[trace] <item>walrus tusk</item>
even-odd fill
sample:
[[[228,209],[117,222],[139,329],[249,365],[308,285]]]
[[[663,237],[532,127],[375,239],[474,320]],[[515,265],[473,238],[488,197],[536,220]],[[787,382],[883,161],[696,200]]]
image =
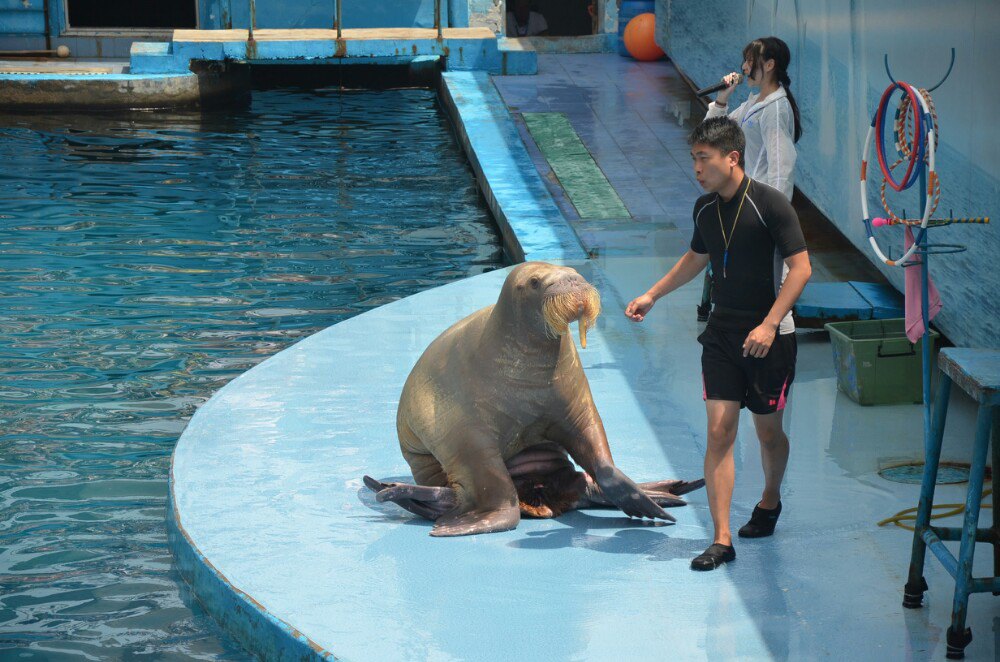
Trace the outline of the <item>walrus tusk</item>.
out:
[[[586,317],[581,317],[579,321],[579,334],[581,346],[582,348],[586,348],[586,341],[587,321]]]

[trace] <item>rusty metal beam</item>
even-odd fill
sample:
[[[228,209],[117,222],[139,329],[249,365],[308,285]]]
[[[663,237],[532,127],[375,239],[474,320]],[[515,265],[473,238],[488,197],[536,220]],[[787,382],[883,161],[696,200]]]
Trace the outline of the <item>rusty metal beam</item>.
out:
[[[249,43],[254,41],[254,31],[256,27],[256,6],[255,0],[249,0],[249,8],[250,18],[248,38]]]

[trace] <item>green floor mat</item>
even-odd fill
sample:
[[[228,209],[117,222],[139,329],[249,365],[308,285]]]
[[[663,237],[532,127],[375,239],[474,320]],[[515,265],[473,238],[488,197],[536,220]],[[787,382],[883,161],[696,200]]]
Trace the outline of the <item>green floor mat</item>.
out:
[[[591,219],[631,218],[629,212],[574,130],[564,113],[522,113],[524,120],[532,137],[549,164],[582,219]]]

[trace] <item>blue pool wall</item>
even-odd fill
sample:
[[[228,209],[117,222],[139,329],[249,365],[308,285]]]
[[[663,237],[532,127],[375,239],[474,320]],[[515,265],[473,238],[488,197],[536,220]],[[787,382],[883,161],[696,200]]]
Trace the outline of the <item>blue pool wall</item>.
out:
[[[439,97],[453,123],[457,137],[469,160],[487,204],[500,231],[508,258],[513,264],[528,260],[554,261],[586,259],[587,255],[576,234],[559,209],[534,166],[511,116],[488,74],[481,72],[447,72],[442,74],[439,86]]]
[[[238,640],[245,649],[254,651],[260,658],[277,662],[323,661],[336,660],[335,656],[288,623],[271,613],[250,596],[236,587],[203,555],[184,530],[177,513],[173,479],[171,476],[167,512],[167,534],[177,570],[188,584],[196,588],[198,601],[226,631]]]
[[[1000,1],[968,0],[952,3],[916,0],[860,0],[847,4],[813,0],[720,0],[709,3],[657,0],[657,40],[680,70],[699,88],[716,82],[722,74],[740,67],[742,46],[753,38],[774,34],[787,42],[793,55],[789,73],[802,117],[803,135],[797,146],[796,184],[856,247],[876,264],[898,290],[904,291],[904,269],[877,263],[863,228],[859,188],[861,154],[865,135],[882,93],[889,84],[882,57],[887,53],[894,78],[922,87],[934,86],[948,70],[951,47],[956,51],[954,68],[945,83],[932,94],[939,119],[940,139],[937,151],[937,171],[942,181],[942,198],[935,216],[993,216],[991,225],[955,225],[930,231],[931,242],[966,245],[967,252],[930,257],[930,272],[941,294],[944,307],[933,323],[958,346],[1000,348],[1000,299],[994,294],[999,281],[994,264],[1000,251],[1000,169],[1000,132],[995,121],[1000,100],[995,71],[1000,57]],[[873,216],[885,216],[877,194],[881,176],[874,154],[869,155],[869,208]],[[913,218],[920,212],[917,186],[890,198],[893,207]],[[902,231],[888,227],[877,234],[884,251],[889,245],[899,257]],[[746,88],[730,102],[734,107],[745,98]]]

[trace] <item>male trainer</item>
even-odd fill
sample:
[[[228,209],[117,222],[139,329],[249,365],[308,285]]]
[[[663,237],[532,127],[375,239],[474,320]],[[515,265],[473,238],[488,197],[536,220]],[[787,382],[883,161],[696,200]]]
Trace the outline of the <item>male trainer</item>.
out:
[[[751,411],[760,444],[765,486],[749,522],[738,531],[741,537],[771,536],[781,511],[780,488],[789,455],[789,442],[782,428],[782,414],[795,373],[796,343],[791,310],[811,275],[811,266],[798,218],[788,199],[776,189],[747,177],[743,170],[745,139],[739,125],[725,116],[705,120],[689,136],[695,176],[706,193],[698,199],[693,210],[694,228],[690,248],[664,277],[626,306],[625,315],[640,323],[658,299],[695,278],[712,261],[714,302],[705,331],[697,339],[702,345],[702,381],[707,413],[707,442],[704,469],[710,509],[715,530],[713,544],[691,562],[694,570],[712,570],[735,558],[729,522],[734,479],[733,448],[742,406]]]

